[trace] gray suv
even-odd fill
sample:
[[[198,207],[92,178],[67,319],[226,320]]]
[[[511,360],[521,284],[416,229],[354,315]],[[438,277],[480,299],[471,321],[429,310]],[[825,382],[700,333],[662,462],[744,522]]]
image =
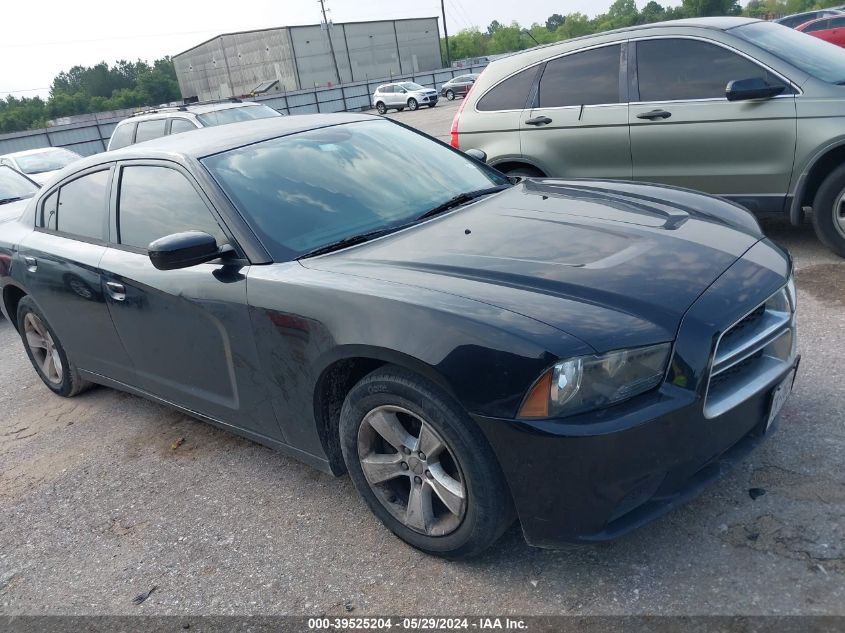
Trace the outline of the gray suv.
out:
[[[657,182],[722,195],[759,214],[787,214],[794,225],[801,223],[805,210],[811,207],[814,226],[821,241],[838,255],[845,256],[845,87],[845,49],[779,25],[745,18],[701,18],[640,26],[540,47],[492,62],[483,72],[452,122],[452,146],[485,151],[489,163],[512,175],[605,178]]]

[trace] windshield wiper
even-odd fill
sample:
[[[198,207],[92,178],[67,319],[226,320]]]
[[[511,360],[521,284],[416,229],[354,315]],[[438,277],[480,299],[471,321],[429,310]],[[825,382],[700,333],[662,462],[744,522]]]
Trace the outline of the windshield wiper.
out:
[[[498,192],[511,187],[513,184],[505,184],[497,186],[458,194],[445,202],[429,210],[417,217],[418,221],[434,216],[467,203],[482,196]]]
[[[366,242],[397,229],[392,228],[384,228],[368,232],[347,237],[332,243],[316,248],[301,255],[296,259],[301,259],[336,251],[351,246]]]
[[[23,198],[21,197],[8,197],[10,198],[6,198],[0,199],[0,205],[18,201],[23,200]]]

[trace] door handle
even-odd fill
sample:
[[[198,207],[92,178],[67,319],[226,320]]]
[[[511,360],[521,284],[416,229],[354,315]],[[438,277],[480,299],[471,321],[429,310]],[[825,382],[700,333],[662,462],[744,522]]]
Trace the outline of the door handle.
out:
[[[38,263],[36,258],[29,256],[25,256],[24,261],[29,272],[36,272]]]
[[[672,116],[670,112],[661,109],[657,109],[648,112],[644,112],[636,115],[638,119],[656,120],[660,119],[661,120],[670,118]]]
[[[544,116],[539,116],[534,118],[526,120],[525,123],[528,125],[539,126],[546,125],[552,122],[551,118]]]
[[[105,284],[107,292],[111,298],[117,301],[124,301],[126,297],[125,285],[115,282],[110,281]]]

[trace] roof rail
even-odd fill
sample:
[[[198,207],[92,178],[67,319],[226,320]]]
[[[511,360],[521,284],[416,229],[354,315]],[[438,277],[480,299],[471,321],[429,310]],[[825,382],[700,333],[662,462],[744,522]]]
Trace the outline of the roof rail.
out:
[[[188,106],[193,106],[208,105],[222,103],[242,103],[241,99],[237,97],[231,97],[224,99],[217,99],[202,101],[185,101],[184,103],[175,105],[165,105],[143,109],[133,113],[132,117],[168,111],[188,111]]]

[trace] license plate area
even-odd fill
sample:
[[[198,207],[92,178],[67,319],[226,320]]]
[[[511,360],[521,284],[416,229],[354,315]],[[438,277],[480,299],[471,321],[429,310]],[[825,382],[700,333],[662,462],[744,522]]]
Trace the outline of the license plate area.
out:
[[[766,427],[767,432],[779,414],[791,394],[797,368],[795,366],[771,392],[769,403],[769,412]]]

